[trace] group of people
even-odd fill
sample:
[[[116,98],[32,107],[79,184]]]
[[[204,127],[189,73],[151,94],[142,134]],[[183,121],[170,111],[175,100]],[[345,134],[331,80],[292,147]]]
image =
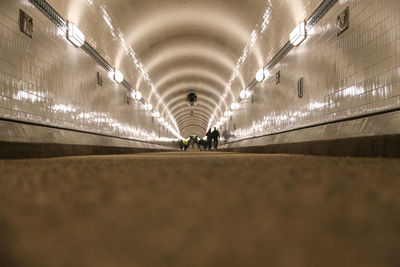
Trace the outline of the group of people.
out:
[[[208,150],[211,150],[212,144],[213,144],[214,149],[217,149],[218,147],[218,143],[220,136],[220,134],[218,130],[217,130],[215,126],[213,131],[211,131],[211,127],[206,134],[207,140]]]
[[[194,144],[196,143],[199,149],[202,150],[202,149],[207,150],[211,150],[213,146],[214,150],[218,149],[218,146],[220,135],[219,131],[218,131],[215,126],[213,131],[211,131],[211,128],[208,130],[204,139],[201,139],[196,136],[192,136],[187,140],[179,140],[179,145],[181,150],[185,150],[186,151],[188,149],[190,144],[192,144],[192,148],[194,148]]]

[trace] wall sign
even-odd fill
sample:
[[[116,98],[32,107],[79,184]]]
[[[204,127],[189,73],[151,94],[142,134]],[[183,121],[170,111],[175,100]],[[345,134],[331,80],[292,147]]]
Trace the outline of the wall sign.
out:
[[[130,105],[131,101],[131,98],[128,94],[125,99],[125,103],[128,105]]]
[[[97,72],[97,84],[101,86],[103,85],[103,78],[101,74],[99,73],[101,72]]]
[[[297,84],[298,96],[300,98],[302,98],[304,93],[304,81],[303,77],[299,79]]]
[[[341,35],[344,32],[349,28],[349,7],[348,7],[338,15],[336,23],[337,32],[337,36]]]
[[[280,83],[280,79],[281,75],[279,70],[275,75],[275,83],[278,84]]]
[[[19,21],[20,31],[22,32],[31,38],[33,37],[34,28],[33,25],[33,19],[22,10],[20,8],[19,17]]]

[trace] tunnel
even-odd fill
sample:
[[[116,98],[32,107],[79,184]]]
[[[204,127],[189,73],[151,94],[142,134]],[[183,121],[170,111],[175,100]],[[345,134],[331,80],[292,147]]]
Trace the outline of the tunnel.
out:
[[[400,14],[400,0],[13,0],[0,0],[0,266],[9,267],[132,267],[266,267],[400,267]]]

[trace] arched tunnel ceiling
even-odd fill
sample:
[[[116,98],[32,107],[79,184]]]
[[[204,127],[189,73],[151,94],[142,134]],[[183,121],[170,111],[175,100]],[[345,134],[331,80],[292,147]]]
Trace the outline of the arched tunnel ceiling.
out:
[[[122,71],[129,82],[142,92],[145,99],[151,103],[156,110],[166,117],[170,114],[184,137],[192,133],[200,135],[204,134],[212,114],[222,115],[240,91],[252,81],[255,70],[264,65],[288,38],[287,30],[304,18],[322,1],[310,0],[177,0],[49,0],[49,3],[67,19],[77,24],[86,35],[87,39],[109,62]],[[263,40],[256,42],[251,47],[242,63],[246,66],[252,66],[251,70],[242,71],[238,66],[245,50],[254,38],[253,34],[257,28],[266,28]],[[198,101],[195,107],[191,107],[184,101],[189,90],[195,91],[198,96]],[[224,92],[236,68],[237,73],[232,90],[229,94]],[[134,52],[136,60],[126,52],[130,49]],[[267,10],[269,14],[268,21],[264,18]],[[189,113],[194,110],[194,117]],[[138,66],[145,71],[144,75]],[[221,100],[224,93],[227,97]]]

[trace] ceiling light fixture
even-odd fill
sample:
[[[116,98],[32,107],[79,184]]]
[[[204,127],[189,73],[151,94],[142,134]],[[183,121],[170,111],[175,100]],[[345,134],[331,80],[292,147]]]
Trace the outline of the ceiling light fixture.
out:
[[[235,102],[231,104],[231,110],[237,110],[240,106],[240,104]]]
[[[149,103],[145,105],[145,109],[149,111],[153,110],[152,109],[152,105]]]
[[[251,92],[246,90],[242,90],[240,93],[239,97],[241,98],[239,99],[243,99],[242,100],[250,97],[251,96]]]
[[[226,117],[230,117],[232,115],[232,111],[228,110],[226,112],[225,110],[224,116]]]
[[[302,22],[296,26],[294,30],[290,33],[290,43],[294,46],[298,46],[306,39],[306,35],[305,22]]]
[[[134,94],[134,98],[139,101],[142,99],[142,93],[140,91],[136,90]]]
[[[122,73],[117,69],[114,70],[114,74],[113,76],[114,80],[118,83],[121,83],[124,79],[124,77]]]
[[[242,90],[240,93],[239,97],[241,98],[239,99],[245,99],[247,94],[246,95],[246,90]]]
[[[262,68],[258,70],[255,77],[256,81],[260,83],[260,82],[264,81],[265,77],[264,69]]]
[[[70,22],[68,22],[68,26],[67,37],[68,40],[77,47],[82,47],[85,42],[85,35],[79,29],[76,25]]]

